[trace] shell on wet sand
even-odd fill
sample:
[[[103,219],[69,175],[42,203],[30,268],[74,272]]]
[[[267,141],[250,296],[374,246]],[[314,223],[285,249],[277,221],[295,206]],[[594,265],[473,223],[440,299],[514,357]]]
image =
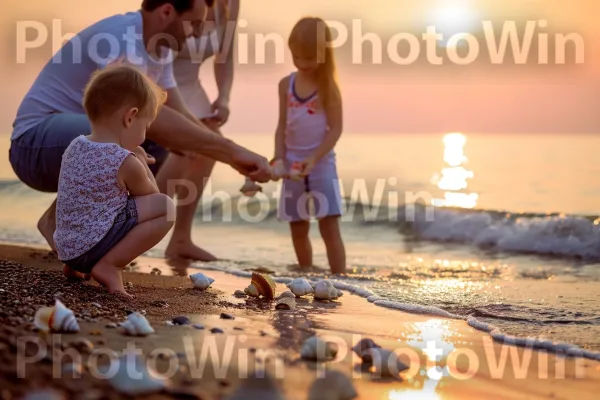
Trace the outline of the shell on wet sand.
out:
[[[130,336],[147,336],[155,332],[146,318],[138,312],[135,312],[128,315],[127,320],[121,324],[120,329],[121,333]]]
[[[310,400],[351,400],[357,398],[358,394],[351,380],[347,376],[340,372],[335,370],[327,370],[324,376],[316,379],[311,386],[308,398]]]
[[[274,299],[276,290],[276,284],[269,275],[254,272],[252,273],[251,284],[243,291],[250,296],[255,297],[263,296],[266,299],[270,300]]]
[[[314,289],[314,298],[318,300],[334,300],[342,296],[344,294],[334,287],[332,283],[328,280],[322,280],[317,282]]]
[[[149,368],[148,363],[142,361],[141,356],[137,355],[133,356],[125,354],[118,359],[112,360],[118,364],[118,368],[116,373],[108,380],[114,389],[121,393],[132,397],[148,395],[160,392],[170,386],[170,381],[159,374],[155,371]],[[112,364],[109,370],[113,370]]]
[[[317,361],[328,361],[334,359],[338,352],[337,346],[333,343],[324,341],[316,336],[312,336],[305,341],[302,346],[301,351],[301,356],[303,359]]]
[[[300,297],[314,292],[313,288],[307,280],[303,278],[297,278],[287,285],[290,290],[295,296]]]
[[[376,375],[383,377],[398,377],[399,373],[409,368],[409,366],[405,364],[400,360],[395,352],[386,349],[374,347],[367,349],[363,352],[363,360],[368,359],[371,361],[362,363],[372,365],[371,372]]]
[[[209,277],[208,277],[202,273],[198,273],[190,275],[189,276],[190,280],[191,280],[194,287],[194,288],[202,290],[206,290],[215,280]]]
[[[73,312],[64,305],[60,300],[56,299],[55,302],[55,306],[51,307],[45,307],[38,309],[34,317],[34,325],[39,329],[46,332],[66,333],[79,332],[80,330],[77,320]]]
[[[275,309],[284,310],[294,310],[296,307],[296,302],[294,298],[286,297],[284,297],[277,300],[276,304]]]

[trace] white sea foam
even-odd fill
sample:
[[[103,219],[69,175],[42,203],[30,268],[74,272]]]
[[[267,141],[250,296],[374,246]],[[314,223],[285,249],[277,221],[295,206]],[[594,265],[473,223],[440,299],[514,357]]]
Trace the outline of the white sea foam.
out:
[[[494,325],[481,321],[473,317],[463,316],[448,312],[440,308],[409,303],[404,303],[386,299],[363,287],[340,280],[330,280],[335,288],[346,291],[363,298],[377,306],[415,314],[426,315],[461,320],[465,320],[468,325],[477,330],[488,333],[495,341],[505,344],[543,350],[572,357],[581,357],[600,361],[600,352],[589,351],[572,344],[552,341],[541,338],[529,338],[517,337],[506,334]],[[195,265],[199,269],[205,269],[216,270],[240,277],[251,277],[251,272],[209,264],[210,265]],[[294,279],[290,277],[273,277],[274,281],[280,283],[289,283]],[[311,278],[315,281],[320,278]]]
[[[413,226],[414,231],[420,238],[435,241],[459,242],[499,251],[503,251],[572,257],[577,257],[588,260],[600,260],[600,224],[594,222],[590,219],[574,216],[556,216],[505,218],[501,218],[498,213],[486,212],[464,212],[436,209],[433,221],[426,221],[421,218],[416,221]]]

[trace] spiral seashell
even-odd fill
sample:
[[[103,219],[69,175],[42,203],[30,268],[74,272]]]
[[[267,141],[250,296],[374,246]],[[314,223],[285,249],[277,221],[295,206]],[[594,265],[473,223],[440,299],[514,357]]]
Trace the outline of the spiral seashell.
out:
[[[252,277],[251,284],[243,291],[250,296],[257,297],[262,296],[265,298],[271,300],[275,297],[276,286],[272,278],[268,275],[253,272]]]
[[[316,336],[312,336],[303,343],[301,350],[301,357],[304,359],[316,361],[327,361],[333,359],[336,355],[338,350],[334,343],[324,341]]]
[[[295,278],[290,284],[286,285],[295,296],[300,297],[314,292],[313,288],[306,279],[302,278]]]
[[[155,333],[153,329],[146,318],[138,312],[128,314],[127,320],[121,324],[121,333],[130,336],[146,336]]]
[[[214,279],[208,277],[202,273],[198,273],[190,275],[189,276],[190,280],[191,280],[194,287],[198,289],[203,290],[207,289],[214,281]]]
[[[358,394],[351,380],[345,375],[339,371],[333,370],[327,370],[324,376],[316,379],[311,386],[308,398],[310,400],[351,400],[357,398]]]
[[[386,349],[376,347],[372,347],[363,352],[363,360],[368,358],[371,362],[362,362],[365,364],[372,364],[371,372],[382,377],[398,377],[399,373],[409,368],[409,366],[403,363],[394,352]]]
[[[315,285],[314,294],[314,298],[318,300],[332,300],[336,299],[341,296],[341,291],[337,290],[329,280],[321,280]]]
[[[288,310],[294,310],[296,307],[296,303],[295,298],[285,297],[283,297],[278,300],[276,304],[275,309]]]
[[[243,195],[250,197],[254,197],[258,192],[262,192],[262,187],[255,183],[255,182],[248,178],[246,178],[245,182],[240,191]]]
[[[54,307],[45,307],[38,309],[34,317],[34,325],[39,329],[46,332],[60,332],[64,333],[75,332],[79,332],[80,328],[73,312],[64,305],[60,300],[56,299]]]
[[[290,291],[284,291],[286,292],[282,292],[277,298],[278,299],[287,298],[291,298],[295,299],[297,297]]]

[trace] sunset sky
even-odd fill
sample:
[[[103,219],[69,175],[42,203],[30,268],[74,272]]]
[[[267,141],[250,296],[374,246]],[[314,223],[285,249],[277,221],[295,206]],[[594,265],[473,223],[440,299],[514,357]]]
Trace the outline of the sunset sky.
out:
[[[292,70],[288,49],[282,46],[283,64],[275,64],[274,44],[270,42],[266,65],[256,65],[253,38],[258,34],[275,34],[280,36],[284,45],[291,27],[302,16],[309,14],[346,24],[348,31],[347,45],[336,50],[345,109],[345,131],[352,133],[446,132],[450,131],[473,132],[542,133],[597,132],[600,125],[600,27],[597,22],[600,9],[600,2],[585,0],[381,0],[373,2],[361,0],[242,0],[241,18],[248,24],[237,32],[249,38],[250,47],[248,65],[236,64],[236,75],[232,98],[232,116],[225,130],[232,133],[260,132],[272,133],[277,119],[277,81]],[[21,98],[43,65],[52,55],[52,19],[61,20],[63,34],[75,32],[104,17],[140,8],[141,0],[5,0],[5,6],[0,19],[0,31],[5,39],[1,49],[0,69],[3,87],[0,132],[8,133]],[[554,34],[576,34],[583,38],[584,64],[575,65],[575,45],[567,46],[566,65],[553,65],[554,51],[549,51],[549,65],[537,64],[538,46],[534,43],[528,65],[515,65],[511,57],[502,65],[491,65],[485,35],[481,32],[482,20],[489,20],[500,30],[504,21],[515,21],[523,38],[527,21],[547,20],[547,28],[538,28],[533,37],[536,43],[540,31],[548,34],[549,48],[555,46]],[[425,43],[420,37],[429,25],[436,25],[438,32],[470,32],[478,38],[480,49],[476,62],[463,66],[454,65],[445,54],[445,48],[437,47],[437,54],[443,55],[444,66],[427,64]],[[25,64],[17,64],[17,21],[39,21],[49,29],[48,46],[27,51]],[[387,56],[387,43],[396,33],[409,33],[418,37],[422,55],[418,62],[407,65],[394,64]],[[353,42],[357,47],[361,39],[352,33],[352,20],[359,20],[364,34],[375,33],[382,41],[383,64],[373,64],[371,44],[364,44],[362,65],[352,63]],[[210,63],[203,67],[202,78],[212,94],[215,86]],[[408,55],[405,41],[400,54]]]

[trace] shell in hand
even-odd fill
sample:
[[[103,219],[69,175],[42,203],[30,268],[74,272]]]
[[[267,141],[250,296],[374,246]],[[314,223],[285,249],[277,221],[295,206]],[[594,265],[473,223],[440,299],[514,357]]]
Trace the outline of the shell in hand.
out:
[[[363,360],[367,359],[371,361],[364,364],[372,364],[371,372],[382,377],[398,377],[399,373],[409,368],[409,366],[403,363],[394,352],[386,349],[375,347],[367,349],[363,352]]]
[[[303,359],[317,361],[326,361],[334,359],[337,353],[337,346],[333,343],[324,341],[316,336],[312,336],[303,343],[301,350],[301,356]]]
[[[278,159],[271,162],[272,175],[272,179],[273,181],[277,181],[283,178],[287,175],[287,171],[284,163],[282,159]]]
[[[55,306],[51,307],[45,307],[38,309],[34,317],[34,325],[39,329],[46,332],[66,333],[75,332],[79,332],[80,328],[73,312],[64,305],[60,300],[56,299],[55,302]]]
[[[257,193],[262,191],[262,187],[257,184],[255,182],[248,178],[246,178],[245,182],[240,191],[243,195],[250,197],[254,197]]]
[[[190,275],[189,276],[190,280],[191,280],[194,287],[198,289],[203,290],[207,289],[214,281],[214,279],[208,277],[202,273],[198,273]]]
[[[266,299],[272,300],[275,296],[276,286],[272,278],[268,275],[253,272],[252,277],[251,284],[243,291],[250,296],[255,297],[263,296]]]
[[[306,279],[302,278],[297,278],[287,285],[290,290],[295,296],[300,297],[314,292],[313,288]]]
[[[148,395],[161,392],[170,385],[170,381],[166,379],[155,371],[148,368],[148,363],[144,362],[139,355],[132,356],[125,354],[118,359],[113,360],[118,366],[117,372],[109,380],[110,384],[120,393],[132,397]],[[111,365],[109,370],[113,370],[113,365]]]
[[[321,280],[315,285],[314,292],[314,298],[318,300],[334,300],[342,296],[343,294],[341,291],[337,290],[329,280]]]
[[[315,380],[311,386],[308,398],[310,400],[351,400],[357,398],[358,394],[351,380],[345,375],[339,371],[333,370],[327,370],[324,377],[320,377]]]
[[[121,324],[120,329],[123,334],[130,336],[146,336],[155,333],[153,329],[146,318],[138,312],[128,314],[127,320]]]

